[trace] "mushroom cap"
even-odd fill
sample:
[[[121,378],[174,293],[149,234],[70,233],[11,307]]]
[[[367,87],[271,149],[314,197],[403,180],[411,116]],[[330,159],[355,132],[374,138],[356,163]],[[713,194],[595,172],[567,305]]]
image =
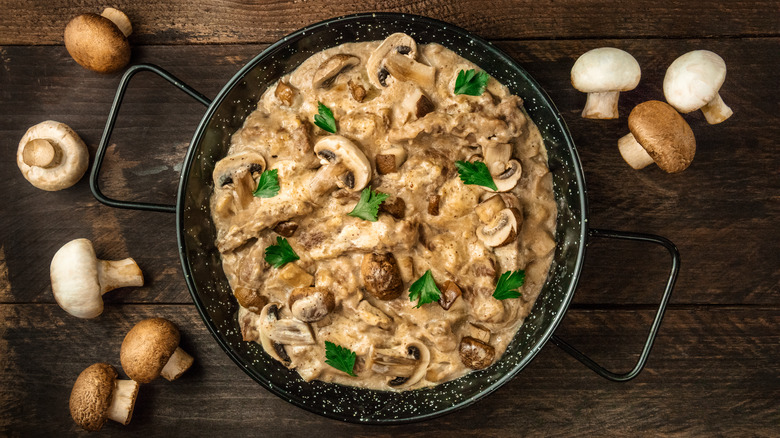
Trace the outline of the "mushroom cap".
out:
[[[694,135],[690,127],[680,114],[667,103],[652,100],[637,105],[631,112],[628,119],[629,129],[637,141],[647,152],[661,169],[670,173],[679,172],[687,168],[691,163],[695,155],[696,143]]]
[[[329,135],[318,140],[314,147],[314,152],[320,157],[323,165],[329,165],[341,163],[352,172],[354,179],[352,187],[346,187],[351,191],[360,191],[367,185],[371,178],[372,174],[372,169],[371,164],[362,150],[350,140],[344,137],[337,135]]]
[[[383,65],[387,56],[393,53],[399,53],[407,56],[414,60],[417,56],[417,45],[414,39],[409,35],[402,33],[395,33],[388,36],[371,54],[366,64],[366,71],[369,78],[373,85],[380,89],[387,86],[386,80],[387,74],[386,70],[384,79],[379,77],[380,72],[384,69]]]
[[[59,306],[72,315],[81,318],[91,318],[99,316],[103,310],[103,303],[99,281],[96,255],[91,242],[87,239],[74,239],[67,243],[56,252],[51,262],[50,273],[53,295]]]
[[[634,89],[638,84],[641,77],[641,70],[639,64],[633,56],[622,50],[610,47],[603,47],[590,50],[579,57],[572,68],[571,73],[571,83],[578,90],[586,93],[599,92],[626,91]]]
[[[122,69],[130,60],[131,49],[127,39],[120,29],[109,19],[96,14],[88,13],[76,17],[68,23],[65,30],[64,39],[66,49],[76,62],[85,68],[101,73],[107,73]]]
[[[130,378],[140,383],[148,383],[157,378],[172,354],[178,346],[180,339],[180,332],[175,324],[163,318],[151,318],[138,322],[126,335],[120,349],[120,359],[123,369]]]
[[[20,140],[17,151],[17,164],[24,177],[37,188],[49,191],[56,191],[70,187],[80,180],[88,168],[89,160],[88,149],[78,134],[65,124],[56,121],[48,120],[30,127]],[[60,162],[51,167],[42,167],[26,164],[24,157],[24,151],[28,143],[37,139],[44,139],[60,150]]]
[[[710,51],[704,50],[695,50],[682,55],[675,60],[668,68],[665,75],[663,86],[664,94],[667,102],[681,112],[686,113],[697,110],[714,99],[723,83],[726,75],[726,64],[720,56]]]
[[[78,425],[88,431],[98,431],[108,419],[108,411],[112,401],[112,395],[118,375],[114,367],[106,363],[95,363],[84,370],[80,373],[73,386],[69,401],[69,407],[72,418]]]

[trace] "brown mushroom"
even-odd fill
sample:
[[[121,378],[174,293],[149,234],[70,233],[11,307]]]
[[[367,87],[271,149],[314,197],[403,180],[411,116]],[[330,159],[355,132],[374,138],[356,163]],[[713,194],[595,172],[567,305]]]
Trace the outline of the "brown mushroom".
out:
[[[253,192],[257,187],[258,181],[266,167],[266,159],[260,154],[253,151],[244,151],[226,157],[216,163],[212,176],[216,191],[228,190],[227,194],[232,200],[230,201],[234,211],[239,211],[247,207],[254,199]]]
[[[297,94],[295,90],[290,84],[280,81],[279,81],[274,91],[274,95],[283,103],[288,106],[292,106],[296,95]]]
[[[403,33],[394,33],[387,37],[370,56],[366,64],[366,71],[371,82],[378,88],[388,87],[387,79],[390,74],[384,65],[388,56],[394,54],[399,54],[412,60],[416,59],[417,55],[417,46],[415,40],[411,37]]]
[[[101,15],[90,13],[78,16],[71,20],[65,28],[64,39],[66,49],[73,59],[84,68],[101,73],[109,73],[123,68],[130,60],[131,51],[127,38],[132,32],[131,23],[125,14],[113,8],[106,8]]]
[[[170,381],[177,379],[194,363],[194,358],[179,347],[180,333],[175,324],[163,318],[151,318],[140,321],[126,335],[120,348],[120,359],[123,368],[129,377],[141,383],[148,383],[160,376]]]
[[[435,216],[439,215],[440,210],[439,206],[441,197],[437,194],[428,196],[428,206],[427,210],[429,215]]]
[[[287,237],[291,237],[295,232],[298,228],[298,224],[292,221],[283,221],[274,226],[273,231],[282,236]]]
[[[685,170],[691,163],[695,155],[696,143],[694,135],[689,125],[671,105],[658,101],[648,101],[638,105],[631,111],[628,121],[630,133],[620,139],[618,145],[621,154],[625,161],[634,169],[641,169],[654,162],[665,172],[674,173]]]
[[[331,87],[339,75],[360,64],[360,59],[356,56],[348,54],[336,54],[325,60],[314,73],[312,77],[312,88],[316,89],[318,88],[327,89]]]
[[[89,163],[89,154],[86,146],[76,132],[63,123],[49,120],[37,124],[29,128],[20,140],[17,152],[17,164],[24,177],[34,186],[42,190],[53,191],[61,190],[72,186],[78,182],[87,170]]]
[[[126,425],[130,423],[139,387],[138,382],[132,380],[118,379],[118,374],[112,365],[105,363],[95,363],[85,369],[80,373],[73,386],[69,401],[69,407],[72,418],[79,426],[88,431],[96,431],[101,429],[107,419]]]
[[[301,287],[293,290],[288,297],[288,306],[293,317],[304,322],[315,322],[321,320],[335,308],[335,299],[332,292],[323,288],[311,287]]]
[[[310,189],[313,197],[317,197],[336,187],[345,188],[356,193],[363,189],[371,179],[372,171],[370,163],[361,149],[354,143],[348,139],[338,135],[329,135],[318,140],[314,147],[314,151],[320,158],[322,165],[309,183]]]
[[[358,102],[362,102],[365,98],[367,94],[365,87],[358,83],[352,80],[348,80],[348,86],[350,90],[351,96]]]
[[[469,368],[479,370],[486,368],[493,363],[495,356],[495,349],[488,344],[472,337],[464,337],[461,341],[459,351],[460,358],[463,364]]]
[[[234,287],[234,294],[239,304],[250,311],[258,314],[264,306],[268,303],[268,299],[264,296],[260,294],[257,290],[242,286]]]
[[[301,321],[287,318],[280,318],[279,313],[280,304],[272,303],[265,306],[261,312],[260,318],[261,340],[265,337],[271,342],[283,345],[311,345],[315,343],[314,337],[308,324]],[[273,348],[278,351],[278,346]]]
[[[439,302],[440,306],[445,310],[449,310],[456,300],[462,295],[462,291],[455,282],[449,280],[445,282],[443,289],[441,287],[441,294]]]
[[[403,283],[398,265],[395,258],[392,253],[371,253],[364,256],[361,267],[361,272],[365,286],[368,292],[380,300],[389,300],[399,297],[403,289]]]

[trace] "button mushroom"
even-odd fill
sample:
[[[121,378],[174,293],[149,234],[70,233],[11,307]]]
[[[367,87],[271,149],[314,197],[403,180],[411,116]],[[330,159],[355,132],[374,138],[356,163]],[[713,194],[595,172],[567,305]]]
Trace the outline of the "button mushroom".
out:
[[[314,195],[320,195],[337,186],[354,192],[362,190],[368,183],[372,175],[371,165],[361,149],[347,138],[336,135],[331,135],[322,138],[315,144],[314,151],[320,157],[322,165],[308,185]]]
[[[591,50],[585,53],[578,58],[571,70],[571,83],[577,90],[588,93],[586,104],[582,112],[582,117],[596,119],[618,119],[618,101],[620,92],[632,90],[638,85],[641,75],[640,67],[635,58],[625,51],[616,48],[604,47]]]
[[[69,401],[69,407],[72,418],[79,426],[88,431],[97,431],[101,429],[107,419],[126,425],[130,423],[139,387],[137,381],[122,379],[118,379],[118,374],[112,365],[105,363],[95,363],[85,369],[80,373],[73,386]]]
[[[401,81],[411,80],[423,86],[433,86],[435,68],[414,61],[417,57],[417,45],[413,38],[403,33],[396,33],[387,37],[371,55],[366,65],[367,73],[370,80],[377,88],[383,88],[388,86],[388,78],[392,76]]]
[[[619,140],[618,145],[621,154],[625,161],[634,169],[641,169],[654,162],[663,170],[669,173],[684,171],[691,163],[695,155],[696,143],[694,135],[690,127],[678,112],[668,104],[658,101],[649,101],[637,105],[630,113],[628,123],[631,132]]]
[[[194,359],[179,346],[180,338],[180,332],[175,324],[165,318],[151,318],[140,321],[128,332],[123,341],[120,350],[120,360],[123,368],[129,377],[140,383],[148,383],[161,376],[170,381],[177,379],[193,364]]]
[[[668,68],[664,79],[663,88],[667,102],[680,112],[687,113],[701,109],[708,123],[715,124],[723,122],[733,114],[732,110],[723,101],[718,93],[726,77],[726,66],[724,60],[718,55],[708,50],[695,50],[687,53],[677,58]]]
[[[291,319],[282,319],[279,315],[279,309],[280,305],[276,303],[270,303],[264,307],[260,314],[260,342],[266,352],[274,358],[282,363],[286,366],[290,366],[291,360],[285,348],[285,345],[313,345],[315,341],[310,328],[307,323]]]
[[[340,74],[347,71],[360,64],[360,59],[356,56],[348,54],[336,54],[325,60],[314,73],[312,77],[312,88],[316,90],[317,88],[327,89],[331,87]]]
[[[493,363],[495,356],[495,349],[488,344],[472,337],[464,337],[461,341],[459,351],[460,358],[463,364],[469,368],[479,370],[486,368]]]
[[[399,81],[410,81],[427,88],[433,88],[435,80],[435,68],[421,63],[408,56],[407,57],[397,52],[388,54],[385,60],[385,69],[389,75]]]
[[[511,208],[506,208],[497,212],[484,226],[477,228],[476,233],[477,237],[487,246],[492,247],[499,247],[508,244],[516,239],[518,230],[522,221],[521,214],[517,209]]]
[[[398,265],[395,258],[392,253],[371,253],[364,256],[361,266],[361,272],[365,286],[368,292],[380,300],[389,300],[399,297],[403,289],[403,283]]]
[[[80,137],[69,127],[62,123],[49,120],[40,123],[29,128],[20,140],[17,152],[17,164],[24,177],[34,186],[42,190],[55,191],[70,187],[80,180],[87,169],[89,162],[89,154],[86,146]]]
[[[56,301],[61,308],[72,315],[81,318],[93,318],[99,316],[104,310],[102,295],[109,291],[117,288],[143,285],[143,277],[142,273],[133,259],[129,258],[117,261],[109,261],[97,259],[92,243],[86,239],[76,239],[67,243],[57,251],[52,260],[50,268],[50,274],[53,294]]]
[[[381,151],[375,156],[377,172],[382,175],[396,172],[406,160],[407,156],[407,151],[401,146],[397,145],[393,145]]]
[[[120,11],[113,8],[106,8],[101,15],[89,13],[78,16],[71,20],[66,27],[64,35],[65,46],[68,52],[75,61],[83,67],[99,73],[109,73],[123,68],[130,60],[131,51],[127,38],[132,32],[132,26],[126,15]]]
[[[420,381],[426,373],[430,360],[430,351],[424,344],[418,341],[414,341],[409,343],[401,352],[396,349],[377,349],[373,351],[371,369],[375,373],[391,377],[387,383],[390,387],[404,388],[408,388]]]
[[[301,321],[309,323],[319,321],[332,312],[335,307],[335,298],[331,291],[315,287],[301,287],[293,290],[288,297],[288,306],[293,317]]]
[[[254,198],[252,194],[257,187],[257,183],[261,175],[266,168],[266,160],[261,154],[251,151],[245,151],[239,153],[230,155],[216,163],[212,176],[215,186],[215,191],[228,190],[228,196],[232,195],[232,205],[236,211],[246,208]]]

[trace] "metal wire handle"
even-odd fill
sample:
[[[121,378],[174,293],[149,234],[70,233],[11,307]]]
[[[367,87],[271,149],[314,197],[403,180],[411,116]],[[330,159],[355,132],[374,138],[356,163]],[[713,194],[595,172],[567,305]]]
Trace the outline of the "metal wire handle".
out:
[[[99,186],[99,173],[124,95],[131,79],[137,73],[143,71],[149,71],[154,73],[166,80],[202,104],[208,107],[212,103],[209,99],[165,70],[153,64],[138,64],[130,67],[124,74],[119,84],[100,143],[97,150],[93,166],[90,175],[90,188],[95,198],[100,202],[111,207],[149,211],[173,213],[176,209],[176,205],[171,205],[128,201],[124,201],[111,198],[103,194]]]
[[[646,242],[658,244],[667,249],[671,256],[671,268],[663,295],[643,349],[638,360],[633,369],[626,373],[620,374],[606,369],[559,337],[554,334],[551,338],[552,342],[601,376],[611,381],[624,382],[635,378],[644,367],[654,342],[661,323],[679,271],[680,261],[679,252],[674,244],[666,238],[654,235],[628,232],[594,229],[589,229],[589,237],[597,237]]]

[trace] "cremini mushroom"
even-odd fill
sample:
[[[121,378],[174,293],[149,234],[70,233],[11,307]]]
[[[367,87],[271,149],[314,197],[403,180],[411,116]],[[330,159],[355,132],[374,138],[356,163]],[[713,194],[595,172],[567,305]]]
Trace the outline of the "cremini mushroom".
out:
[[[440,306],[445,310],[449,310],[456,300],[462,295],[462,291],[459,287],[454,281],[448,280],[441,289],[441,295],[439,301]]]
[[[286,366],[290,366],[291,360],[283,344],[271,340],[264,332],[263,325],[271,324],[278,320],[279,305],[275,303],[270,303],[263,308],[260,314],[260,319],[261,323],[259,329],[259,333],[260,343],[269,355]]]
[[[496,192],[506,192],[512,190],[517,184],[522,176],[522,167],[519,161],[513,159],[506,162],[504,170],[493,176],[493,180],[497,188]]]
[[[694,135],[690,127],[680,114],[668,104],[658,101],[647,101],[636,106],[629,115],[628,124],[631,132],[620,139],[618,143],[619,151],[626,162],[634,169],[641,169],[654,162],[663,170],[669,173],[684,171],[691,163],[695,155],[696,143]]]
[[[288,306],[293,317],[301,321],[309,323],[319,321],[332,312],[335,307],[335,299],[332,292],[323,288],[313,287],[301,287],[293,290],[288,297]]]
[[[392,145],[380,151],[380,153],[375,156],[377,172],[382,175],[396,172],[406,160],[407,156],[406,150],[401,145]]]
[[[283,103],[288,106],[292,106],[298,93],[290,84],[279,80],[273,94]]]
[[[428,196],[428,202],[427,211],[429,215],[435,216],[439,215],[440,211],[440,206],[441,196],[437,194],[433,194]]]
[[[361,267],[362,278],[367,291],[375,297],[381,300],[389,300],[399,297],[403,289],[403,283],[398,265],[395,258],[392,253],[370,253],[363,256]]]
[[[240,286],[234,287],[234,294],[239,304],[243,307],[254,313],[260,313],[261,309],[268,303],[268,299],[256,290],[248,287]]]
[[[308,185],[314,195],[320,195],[337,186],[354,192],[362,190],[368,183],[372,175],[371,165],[362,150],[350,140],[344,137],[336,135],[330,135],[320,139],[314,146],[315,153],[320,157],[322,165]]]
[[[115,261],[110,261],[97,259],[92,243],[87,239],[74,239],[65,244],[55,253],[50,266],[50,273],[53,295],[59,306],[72,315],[81,318],[93,318],[99,316],[104,310],[102,295],[109,291],[123,287],[142,286],[144,282],[142,273],[135,261],[131,258]]]
[[[367,95],[367,91],[363,85],[353,80],[348,80],[348,88],[349,86],[351,96],[358,102],[363,102],[363,101]]]
[[[634,57],[622,50],[610,47],[603,47],[588,51],[578,58],[571,70],[571,83],[579,91],[588,93],[586,104],[582,112],[582,117],[596,119],[618,119],[618,101],[620,92],[632,90],[638,85],[641,75],[640,66]]]
[[[469,368],[477,370],[486,368],[493,363],[495,356],[495,349],[490,345],[477,339],[470,337],[464,337],[461,341],[459,349],[459,355],[463,364]]]
[[[664,94],[668,103],[682,113],[687,113],[701,109],[708,123],[713,124],[721,123],[730,117],[734,113],[723,101],[719,93],[726,76],[726,64],[720,56],[710,51],[704,50],[695,50],[678,57],[667,69],[663,85]]]
[[[389,85],[388,80],[391,76],[400,81],[413,81],[425,87],[432,87],[435,79],[435,68],[416,62],[417,54],[417,45],[413,38],[403,33],[396,33],[387,37],[371,55],[366,65],[367,73],[370,80],[377,88],[383,88]]]
[[[129,377],[140,383],[148,383],[161,376],[170,381],[177,379],[193,365],[194,359],[179,346],[180,338],[180,333],[175,323],[163,318],[149,318],[139,322],[128,332],[123,341],[120,350],[120,360],[123,368]]]
[[[293,221],[283,221],[278,223],[273,227],[273,231],[280,235],[285,237],[289,237],[293,236],[295,232],[298,228],[298,224]]]
[[[497,188],[496,192],[505,192],[513,189],[517,184],[522,176],[522,167],[519,161],[511,158],[512,150],[512,145],[507,143],[501,143],[497,144],[490,144],[483,146],[483,150],[484,162],[492,176]]]
[[[29,128],[20,140],[17,152],[17,164],[24,177],[34,186],[42,190],[55,191],[70,187],[80,180],[88,167],[89,161],[89,154],[86,146],[80,137],[68,126],[59,122],[48,120],[35,125]]]
[[[125,14],[115,8],[106,8],[101,15],[91,13],[80,15],[71,20],[65,28],[64,39],[66,49],[73,59],[84,68],[101,73],[109,73],[123,68],[130,60],[131,50],[127,38],[132,32],[131,22]]]
[[[499,195],[495,195],[478,205],[475,210],[480,220],[484,225],[477,228],[476,233],[477,237],[486,245],[490,247],[499,247],[507,244],[515,240],[522,221],[522,217],[520,211],[514,208],[507,208],[503,200]]]
[[[374,349],[371,360],[371,370],[378,374],[384,375],[389,377],[387,384],[392,387],[397,388],[407,388],[412,386],[418,382],[424,377],[430,362],[430,351],[422,342],[414,341],[408,344],[402,349],[397,348],[387,349]]]
[[[69,407],[72,418],[79,426],[88,431],[99,431],[106,421],[110,419],[124,425],[129,424],[134,408],[139,387],[138,382],[132,380],[118,379],[118,374],[114,367],[106,363],[95,363],[82,371],[74,383],[69,400]]]
[[[394,119],[397,124],[403,124],[423,117],[435,109],[434,104],[420,89],[417,88],[405,95],[400,104],[394,106]]]
[[[216,163],[212,176],[215,186],[215,191],[221,192],[223,197],[228,200],[225,208],[234,213],[246,208],[253,199],[253,194],[261,175],[266,168],[266,159],[260,154],[253,151],[245,151],[236,154],[230,155]]]
[[[327,89],[332,86],[340,74],[347,71],[360,64],[360,59],[356,56],[342,53],[334,55],[322,62],[322,63],[314,73],[312,77],[312,88],[316,90],[317,88]]]

